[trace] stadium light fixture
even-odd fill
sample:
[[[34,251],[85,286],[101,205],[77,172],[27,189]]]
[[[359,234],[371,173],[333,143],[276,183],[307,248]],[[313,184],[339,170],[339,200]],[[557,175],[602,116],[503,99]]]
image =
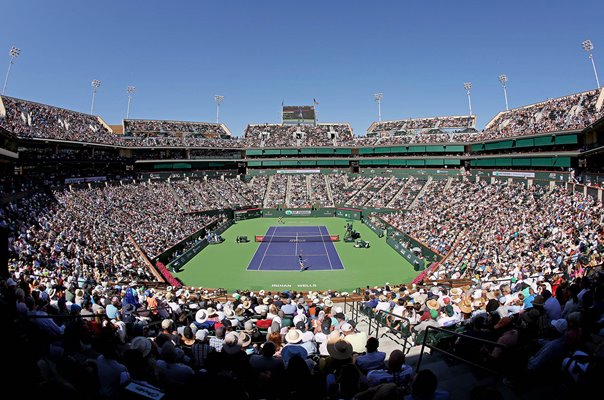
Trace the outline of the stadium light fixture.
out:
[[[509,111],[508,100],[506,84],[508,80],[507,76],[505,74],[501,74],[498,79],[502,86],[504,94],[505,101],[506,111]]]
[[[375,93],[374,96],[374,100],[377,102],[378,106],[378,122],[381,122],[382,117],[381,114],[381,103],[383,99],[383,93]]]
[[[221,104],[224,100],[224,96],[220,95],[216,95],[215,94],[214,99],[216,103],[216,123],[219,123],[219,118],[220,106]]]
[[[6,90],[7,84],[9,77],[12,65],[13,65],[14,61],[20,54],[21,50],[19,48],[12,46],[9,52],[10,59],[9,60],[9,64],[6,75],[5,80],[3,87],[2,95],[4,95]]]
[[[133,86],[129,86],[127,87],[128,101],[127,112],[126,119],[130,118],[129,117],[131,102],[132,97],[135,92],[136,92],[136,88]]]
[[[471,95],[472,84],[471,82],[468,82],[464,83],[464,89],[466,90],[468,99],[469,111],[469,115],[472,116],[472,112]]]
[[[92,93],[92,98],[91,109],[90,114],[93,115],[95,100],[96,93],[101,84],[100,80],[95,79],[91,81]]]
[[[600,85],[596,67],[592,51],[594,48],[593,44],[590,40],[586,40],[582,42],[582,47],[585,51],[589,53],[589,58],[591,61],[594,72],[595,78],[596,78],[597,88],[600,88]]]

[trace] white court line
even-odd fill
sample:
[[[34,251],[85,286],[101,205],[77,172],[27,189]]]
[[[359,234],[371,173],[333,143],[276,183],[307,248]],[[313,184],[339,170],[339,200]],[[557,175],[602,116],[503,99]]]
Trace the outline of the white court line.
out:
[[[325,252],[327,255],[328,260],[330,265],[330,270],[333,270],[333,265],[332,265],[329,253],[327,249],[325,241],[323,241],[324,249],[325,247]],[[320,230],[319,231],[320,236],[322,234],[321,229],[321,227],[316,227]]]
[[[264,260],[266,256],[268,250],[272,241],[273,235],[271,235],[268,243],[262,258],[260,263],[257,269],[258,270],[260,270],[262,266]],[[274,228],[273,231],[275,230]]]
[[[295,248],[295,254],[297,257],[298,253],[298,233],[296,233]]]

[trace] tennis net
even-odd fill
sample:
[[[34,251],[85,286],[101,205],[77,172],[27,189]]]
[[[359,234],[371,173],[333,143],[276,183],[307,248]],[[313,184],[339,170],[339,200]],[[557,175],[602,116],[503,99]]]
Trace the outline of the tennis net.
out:
[[[255,242],[285,242],[294,243],[317,242],[330,242],[339,241],[339,235],[279,235],[281,236],[274,235],[260,236],[259,235],[255,236]]]

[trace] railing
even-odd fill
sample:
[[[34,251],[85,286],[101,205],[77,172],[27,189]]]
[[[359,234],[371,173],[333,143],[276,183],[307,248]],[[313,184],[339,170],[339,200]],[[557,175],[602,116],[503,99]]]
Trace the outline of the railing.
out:
[[[470,336],[447,329],[433,326],[427,326],[424,333],[418,360],[416,366],[416,371],[420,370],[422,360],[425,349],[427,347],[433,351],[439,352],[458,361],[462,362],[496,375],[502,374],[502,371],[498,371],[466,359],[443,349],[429,342],[428,339],[430,336],[430,331],[434,331],[440,333],[450,336],[466,339],[474,342],[491,346],[501,347],[505,349],[508,348],[506,345],[475,337]]]

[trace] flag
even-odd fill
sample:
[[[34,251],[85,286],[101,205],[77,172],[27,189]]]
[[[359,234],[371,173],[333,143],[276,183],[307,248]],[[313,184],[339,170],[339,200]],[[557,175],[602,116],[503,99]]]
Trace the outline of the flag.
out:
[[[314,105],[319,105],[319,103],[314,97],[313,100]]]
[[[282,100],[282,103],[281,105],[283,108],[284,104],[284,100]]]

